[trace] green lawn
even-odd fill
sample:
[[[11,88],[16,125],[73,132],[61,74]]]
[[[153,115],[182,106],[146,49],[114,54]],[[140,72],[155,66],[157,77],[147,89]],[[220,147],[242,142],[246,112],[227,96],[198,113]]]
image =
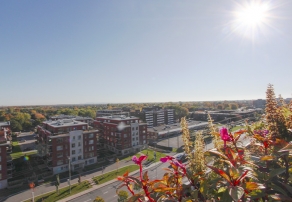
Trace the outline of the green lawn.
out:
[[[120,176],[127,172],[128,170],[129,172],[129,173],[139,169],[140,168],[136,165],[132,165],[128,166],[118,169],[118,171],[116,170],[106,173],[103,174],[93,178],[94,182],[97,184],[101,184],[114,179],[118,177],[116,176]]]
[[[35,202],[43,202],[41,201],[48,202],[54,202],[62,199],[67,197],[78,193],[86,190],[92,187],[91,186],[88,182],[89,181],[83,181],[85,182],[81,182],[79,186],[79,184],[75,184],[71,186],[71,195],[69,192],[69,186],[61,189],[59,190],[59,194],[55,191],[49,192],[51,193],[44,194],[35,198]],[[31,198],[30,200],[26,200],[25,202],[31,202]]]
[[[156,152],[156,160],[154,160],[154,152],[153,150],[145,149],[147,150],[143,150],[140,152],[148,156],[147,160],[156,162],[160,161],[161,156],[162,157],[165,157],[166,156],[165,154],[160,152]]]
[[[231,131],[232,132],[234,132],[240,129],[244,129],[244,126],[236,126],[232,128]]]
[[[133,156],[141,157],[140,156],[142,155],[139,153],[142,153],[146,155],[147,155],[147,151],[148,153],[148,158],[146,158],[150,161],[154,161],[154,151],[149,149],[145,149],[147,150],[142,150],[142,151],[137,153],[133,155],[120,160],[124,160],[128,161],[132,159]],[[155,162],[159,161],[161,157],[167,156],[165,154],[160,152],[156,152],[156,158]]]
[[[11,155],[12,159],[16,159],[22,156],[23,156],[22,150],[21,149],[17,141],[13,141],[12,144],[13,147]]]

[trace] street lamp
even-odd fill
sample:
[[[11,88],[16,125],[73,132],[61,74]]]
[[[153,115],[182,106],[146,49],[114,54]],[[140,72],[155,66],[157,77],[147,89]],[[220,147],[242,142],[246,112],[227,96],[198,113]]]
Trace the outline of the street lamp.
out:
[[[68,180],[70,192],[71,195],[71,171],[70,160],[70,156],[68,157],[69,163],[68,161],[69,165],[69,178]]]
[[[32,202],[34,202],[34,189],[35,185],[32,181],[30,184],[29,182],[29,187],[31,188],[32,194]]]

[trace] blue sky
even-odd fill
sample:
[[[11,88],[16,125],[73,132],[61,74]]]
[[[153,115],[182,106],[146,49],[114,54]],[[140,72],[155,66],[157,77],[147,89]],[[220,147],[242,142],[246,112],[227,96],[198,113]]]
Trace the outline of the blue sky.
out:
[[[286,97],[291,97],[292,56],[291,52],[292,38],[292,2],[287,0],[261,1],[230,1],[226,0],[214,1],[176,1],[172,0],[148,1],[92,1],[59,0],[41,1],[17,1],[0,1],[0,95],[0,105],[76,104],[89,103],[153,102],[251,99],[264,98],[268,82],[274,84],[276,93]],[[259,23],[238,21],[238,12],[245,10],[253,3],[259,5],[268,5]]]

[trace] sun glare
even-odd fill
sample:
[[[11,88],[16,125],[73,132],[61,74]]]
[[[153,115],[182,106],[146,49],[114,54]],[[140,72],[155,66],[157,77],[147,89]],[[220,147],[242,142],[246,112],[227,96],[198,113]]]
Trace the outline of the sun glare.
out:
[[[261,35],[263,34],[267,34],[267,28],[270,27],[271,13],[272,8],[271,7],[267,1],[253,0],[255,1],[245,1],[245,4],[238,4],[237,7],[233,13],[233,20],[231,24],[232,31],[243,36],[243,37],[248,38],[254,41]]]

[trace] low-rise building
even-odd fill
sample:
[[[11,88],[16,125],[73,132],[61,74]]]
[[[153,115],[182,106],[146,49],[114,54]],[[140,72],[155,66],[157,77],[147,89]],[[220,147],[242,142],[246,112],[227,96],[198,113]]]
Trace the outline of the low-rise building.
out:
[[[147,134],[148,133],[149,142],[153,142],[157,140],[171,136],[180,134],[182,130],[182,129],[179,123],[173,123],[175,124],[167,125],[163,125],[151,128],[148,128]],[[205,128],[208,126],[208,122],[204,122],[198,121],[189,120],[187,121],[188,125],[188,129],[191,130],[200,130]]]
[[[53,170],[54,174],[66,171],[69,169],[69,160],[71,165],[71,169],[74,170],[84,168],[84,166],[96,163],[97,142],[98,130],[90,130],[88,124],[84,122],[77,121],[73,119],[61,119],[63,120],[51,121],[47,121],[43,122],[42,126],[37,126],[38,139],[38,143],[37,147],[39,155],[46,157],[47,163],[48,168]]]
[[[77,121],[88,123],[90,126],[93,122],[95,120],[90,117],[83,117],[79,116],[69,115],[59,114],[61,115],[57,115],[50,117],[50,120],[57,121],[55,120],[69,119],[73,119]]]
[[[105,148],[109,149],[119,155],[124,155],[133,152],[140,151],[147,142],[147,123],[140,123],[139,118],[135,117],[129,117],[122,115],[113,115],[115,116],[97,117],[94,123],[95,127],[100,131],[100,137],[102,137]]]

